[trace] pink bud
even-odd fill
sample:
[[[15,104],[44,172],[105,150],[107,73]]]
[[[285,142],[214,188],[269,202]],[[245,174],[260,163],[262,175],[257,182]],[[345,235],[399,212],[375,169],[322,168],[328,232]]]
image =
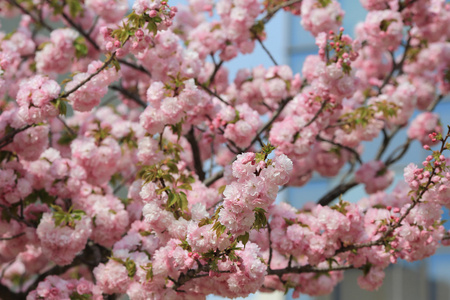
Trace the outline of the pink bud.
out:
[[[112,50],[114,46],[113,42],[109,41],[110,42],[107,42],[105,47],[107,51],[111,51]]]
[[[150,10],[149,14],[148,12],[149,17],[151,17],[152,18],[157,16],[157,11],[155,10]]]
[[[425,145],[422,147],[426,150],[430,150],[430,146],[429,145]]]
[[[144,36],[144,32],[140,29],[137,29],[135,33],[136,37],[141,38]]]

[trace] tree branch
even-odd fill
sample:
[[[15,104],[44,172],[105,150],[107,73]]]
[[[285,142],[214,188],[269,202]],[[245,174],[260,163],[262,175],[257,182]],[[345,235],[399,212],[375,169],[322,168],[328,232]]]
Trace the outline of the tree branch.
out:
[[[346,150],[350,152],[354,155],[356,160],[361,164],[363,164],[363,163],[358,153],[354,149],[343,145],[330,140],[325,139],[321,137],[319,136],[321,135],[317,135],[316,138],[316,140],[329,143],[333,145],[341,148]]]
[[[0,241],[11,240],[19,237],[24,235],[26,233],[24,232],[17,234],[13,236],[9,237],[0,238]]]
[[[265,52],[266,52],[273,63],[274,65],[278,66],[278,64],[274,57],[273,56],[267,48],[266,48],[261,39],[257,34],[253,32],[253,33],[255,37],[258,41],[261,46]]]
[[[267,23],[279,10],[294,4],[299,3],[303,0],[290,0],[275,7],[271,10],[267,12],[267,14],[260,20],[264,23]]]
[[[17,134],[28,129],[29,128],[33,126],[31,125],[27,125],[23,127],[15,130],[9,133],[0,139],[0,149],[6,146],[12,142],[16,134]]]
[[[142,107],[145,108],[147,107],[147,104],[137,95],[136,94],[129,91],[121,86],[118,86],[112,85],[108,87],[109,89],[120,92],[121,94],[130,99]]]
[[[39,20],[27,10],[18,3],[17,1],[13,0],[7,0],[10,4],[20,9],[23,13],[27,15],[37,24],[39,24],[45,28],[49,31],[51,31],[54,29],[42,20]]]
[[[268,129],[279,116],[288,103],[294,98],[290,97],[285,99],[281,101],[279,106],[277,110],[272,116],[266,124],[260,129],[252,140],[249,146],[241,151],[241,152],[245,152],[249,150],[254,143],[259,139],[260,139],[260,135]],[[223,177],[223,170],[221,170],[213,175],[213,176],[207,179],[203,182],[206,186],[210,186],[211,185],[218,180]],[[234,161],[235,157],[233,160]]]
[[[198,143],[195,137],[194,129],[193,125],[190,130],[186,136],[186,138],[191,146],[194,164],[195,171],[199,178],[202,182],[205,178],[205,173],[203,169],[203,163],[201,159],[200,149],[198,145]]]
[[[116,53],[113,53],[109,58],[109,59],[105,61],[103,65],[95,72],[82,81],[73,88],[70,90],[64,93],[59,97],[61,98],[65,98],[67,97],[88,82],[106,68],[115,58]]]

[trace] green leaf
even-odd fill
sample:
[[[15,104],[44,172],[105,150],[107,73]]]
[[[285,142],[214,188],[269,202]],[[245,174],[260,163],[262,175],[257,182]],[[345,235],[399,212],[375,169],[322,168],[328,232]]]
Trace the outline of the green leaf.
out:
[[[394,22],[397,22],[397,20],[392,18],[393,19],[388,19],[382,20],[379,27],[380,29],[381,30],[385,32],[387,31],[390,24]]]
[[[160,195],[164,192],[169,190],[170,188],[171,187],[167,186],[163,188],[161,188],[156,190],[157,195]]]
[[[166,164],[169,169],[170,172],[176,174],[180,173],[179,172],[178,168],[176,164],[172,162],[169,162]]]
[[[234,124],[238,122],[240,119],[240,114],[238,110],[235,110],[235,119],[234,117],[233,121],[229,122],[230,124]]]
[[[206,217],[202,219],[199,222],[198,227],[200,227],[210,224],[212,224],[213,220]]]
[[[228,186],[225,185],[223,185],[219,187],[219,195],[222,195],[225,190],[225,188]]]
[[[78,0],[67,0],[66,3],[67,3],[69,7],[69,11],[70,15],[74,18],[78,16],[77,15],[83,12],[83,8],[80,1]]]
[[[75,135],[66,130],[63,130],[61,136],[58,140],[57,143],[60,145],[70,145],[71,142],[77,138],[77,135]]]
[[[187,210],[188,206],[188,202],[186,194],[184,192],[180,192],[179,196],[181,204],[180,205],[181,210]]]
[[[88,48],[85,41],[84,37],[81,36],[74,40],[75,54],[76,58],[79,59],[83,57],[86,57],[88,53]]]
[[[244,233],[246,234],[240,235],[237,239],[237,241],[241,241],[243,244],[244,246],[244,248],[249,240],[249,232]]]
[[[296,223],[293,222],[295,221],[289,220],[291,219],[284,218],[285,221],[288,226],[290,226]]]
[[[167,204],[168,207],[171,207],[178,203],[179,198],[178,194],[171,192],[169,194],[169,198]]]
[[[332,3],[332,1],[330,0],[318,0],[318,1],[323,8],[327,7],[328,5]]]
[[[177,187],[179,189],[192,190],[192,186],[191,185],[187,183],[184,183],[180,185]]]
[[[191,252],[192,250],[191,246],[189,244],[186,240],[183,240],[181,244],[178,245],[183,249]]]
[[[139,235],[146,237],[144,236],[149,236],[153,234],[149,231],[142,231],[138,233],[141,234]]]
[[[134,261],[129,258],[128,257],[125,263],[125,266],[128,272],[128,277],[133,278],[136,272],[136,265]]]
[[[266,211],[263,209],[258,207],[253,210],[255,213],[255,221],[253,225],[253,228],[257,230],[258,230],[266,226],[267,224]]]
[[[119,61],[115,58],[114,58],[111,63],[112,63],[116,70],[117,73],[121,68]]]
[[[221,224],[220,222],[216,221],[212,228],[212,230],[216,231],[217,238],[218,237],[220,237],[226,230],[226,226]]]
[[[155,37],[157,33],[157,26],[155,22],[151,21],[150,20],[147,24],[147,29],[151,32],[152,32]]]
[[[144,266],[140,266],[145,272],[146,270],[146,280],[149,281],[153,279],[153,274],[152,263],[148,263],[148,264]]]
[[[109,259],[117,262],[123,265],[125,265],[125,263],[122,259],[112,256],[110,257],[109,258]]]
[[[69,296],[70,298],[70,300],[91,300],[92,298],[90,294],[79,294],[79,293],[75,291],[76,292],[74,292]]]
[[[372,266],[372,264],[370,263],[368,263],[362,267],[363,273],[365,277],[368,273],[369,273]]]

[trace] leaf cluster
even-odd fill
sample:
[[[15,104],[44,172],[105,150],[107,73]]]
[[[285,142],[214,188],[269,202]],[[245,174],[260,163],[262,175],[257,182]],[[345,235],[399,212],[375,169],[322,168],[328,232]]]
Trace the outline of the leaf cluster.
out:
[[[55,223],[55,227],[59,226],[61,227],[68,226],[72,228],[76,227],[75,226],[75,221],[77,221],[81,220],[83,215],[87,215],[86,214],[83,210],[73,210],[73,206],[72,208],[71,206],[67,212],[63,210],[60,206],[51,204],[53,205],[49,205],[53,208],[54,212],[53,213],[53,218]]]
[[[128,257],[125,261],[119,258],[113,256],[109,258],[123,265],[126,269],[128,273],[128,277],[133,278],[136,272],[136,264],[133,260]]]

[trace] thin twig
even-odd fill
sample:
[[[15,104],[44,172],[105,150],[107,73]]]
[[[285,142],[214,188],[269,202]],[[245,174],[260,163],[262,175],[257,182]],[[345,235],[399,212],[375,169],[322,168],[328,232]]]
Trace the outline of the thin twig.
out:
[[[283,99],[280,104],[277,110],[272,116],[266,124],[260,129],[252,140],[249,146],[242,151],[245,152],[249,149],[250,149],[253,144],[259,139],[261,134],[267,130],[280,115],[283,110],[286,106],[286,105],[294,98],[290,97],[289,98]]]
[[[99,18],[98,14],[95,18],[93,23],[91,27],[86,34],[90,36],[90,35],[93,31],[94,30],[96,25],[97,25]]]
[[[126,65],[136,70],[144,73],[151,77],[152,76],[150,72],[145,68],[143,66],[134,64],[126,60],[122,59],[118,59],[119,63]]]
[[[278,66],[278,63],[277,62],[269,50],[266,48],[261,39],[255,32],[254,34],[255,38],[256,38],[263,49],[267,54],[273,63],[274,65]]]
[[[217,73],[221,67],[224,62],[225,61],[221,60],[220,61],[217,65],[214,61],[215,67],[212,74],[209,79],[208,81],[208,85],[211,85],[212,83],[215,79],[215,77]],[[212,56],[213,58],[215,57],[213,56]]]
[[[271,270],[271,265],[273,253],[271,237],[271,228],[269,223],[267,223],[268,232],[269,248],[269,254],[268,263],[267,265],[269,270]]]
[[[223,177],[224,174],[222,169],[221,171],[219,171],[210,177],[206,179],[203,183],[208,187],[212,185],[212,184],[218,180]]]
[[[313,123],[319,116],[321,114],[325,107],[328,102],[326,99],[322,104],[318,111],[316,113],[310,121],[308,121],[305,125],[304,124],[300,130],[307,127]]]
[[[273,270],[269,270],[267,271],[268,275],[276,275],[280,277],[281,276],[288,273],[293,273],[297,274],[302,273],[327,273],[333,271],[340,271],[354,269],[356,268],[352,265],[342,266],[333,267],[325,269],[323,268],[318,268],[308,265],[305,266],[295,267],[280,269]]]
[[[110,63],[115,59],[115,53],[113,53],[109,58],[109,59],[105,61],[103,65],[95,72],[82,81],[73,88],[70,90],[64,93],[59,97],[61,98],[65,98],[67,97],[88,82],[102,71],[107,68]]]
[[[118,86],[112,85],[108,87],[109,89],[120,92],[121,94],[130,99],[142,107],[145,108],[147,107],[147,104],[137,95],[136,94],[129,91],[121,86]]]
[[[35,16],[30,13],[32,12],[30,12],[20,5],[17,1],[13,0],[7,0],[11,5],[15,6],[20,9],[23,13],[27,15],[37,24],[39,24],[45,28],[49,31],[53,31],[53,28],[43,21],[38,20]]]
[[[205,173],[203,169],[203,163],[201,157],[200,148],[198,144],[197,140],[195,137],[194,127],[192,126],[186,137],[191,147],[194,164],[195,171],[199,178],[202,182],[205,178]]]
[[[134,174],[132,174],[126,178],[123,179],[118,186],[115,187],[113,191],[113,194],[115,194],[130,180],[137,175],[133,173]]]
[[[21,232],[23,233],[20,233],[16,235],[9,237],[0,238],[0,242],[1,241],[11,240],[19,237],[24,235],[25,233],[26,232]]]
[[[207,92],[212,96],[216,97],[218,99],[225,104],[231,106],[230,104],[219,95],[210,89],[205,85],[200,83],[196,80],[196,84],[206,91]]]
[[[301,2],[303,0],[290,0],[275,7],[269,11],[267,13],[261,20],[263,23],[267,23],[279,10],[294,4]]]
[[[290,97],[289,98],[283,99],[280,104],[277,110],[272,116],[269,120],[257,133],[251,142],[249,146],[241,151],[239,152],[245,152],[249,150],[255,142],[259,139],[261,134],[266,131],[279,116],[288,103],[294,98]],[[206,179],[203,183],[207,186],[211,185],[218,180],[223,177],[223,169],[215,174],[211,177]],[[234,161],[235,157],[233,160]]]
[[[89,34],[84,31],[80,25],[75,23],[63,10],[61,13],[61,14],[64,19],[76,30],[98,51],[100,51],[101,50],[99,46],[97,44],[91,37]],[[46,1],[50,3],[50,0],[48,0]]]
[[[0,149],[4,147],[12,142],[16,134],[17,134],[28,129],[29,128],[33,126],[31,125],[27,125],[21,128],[17,129],[16,129],[13,131],[4,136],[0,139]]]
[[[68,125],[65,121],[66,120],[62,119],[59,115],[57,118],[64,126],[70,134],[71,135],[75,137],[77,136],[77,133],[69,126]]]
[[[363,164],[363,163],[359,155],[354,149],[344,145],[337,143],[333,141],[322,138],[320,135],[316,135],[316,140],[324,142],[326,142],[333,145],[346,150],[352,153],[359,164]]]

